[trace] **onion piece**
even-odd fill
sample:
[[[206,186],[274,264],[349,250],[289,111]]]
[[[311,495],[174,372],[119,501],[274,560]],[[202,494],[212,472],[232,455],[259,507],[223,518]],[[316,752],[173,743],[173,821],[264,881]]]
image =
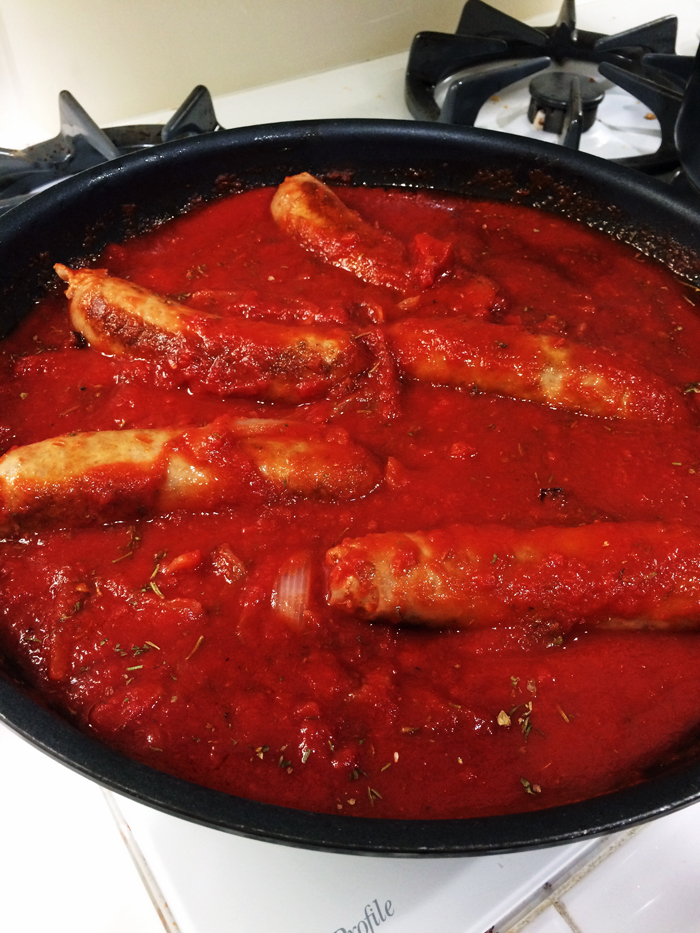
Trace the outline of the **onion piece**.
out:
[[[276,611],[295,627],[301,628],[309,602],[311,573],[311,553],[305,550],[296,553],[287,558],[280,567],[272,594],[272,606]]]

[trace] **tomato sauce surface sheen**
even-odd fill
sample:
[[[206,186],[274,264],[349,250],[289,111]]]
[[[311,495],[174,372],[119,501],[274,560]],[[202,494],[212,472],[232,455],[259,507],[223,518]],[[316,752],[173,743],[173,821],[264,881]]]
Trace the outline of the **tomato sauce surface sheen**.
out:
[[[264,322],[329,323],[348,328],[372,351],[384,327],[409,316],[432,321],[461,316],[606,349],[634,360],[675,388],[685,418],[673,423],[598,417],[491,392],[399,380],[390,366],[300,405],[190,391],[141,362],[102,355],[75,342],[62,293],[49,296],[2,345],[0,450],[82,431],[201,426],[221,416],[296,419],[341,428],[381,465],[383,479],[372,492],[349,501],[280,496],[197,514],[185,511],[109,525],[22,533],[0,543],[0,645],[30,684],[79,727],[153,767],[232,794],[308,810],[379,817],[448,818],[524,811],[575,801],[636,783],[681,753],[696,731],[700,704],[700,634],[601,629],[582,622],[563,632],[529,624],[469,630],[431,630],[367,620],[328,605],[324,557],[344,539],[388,531],[412,532],[462,524],[500,523],[520,529],[631,521],[700,524],[700,458],[695,398],[700,375],[700,326],[694,307],[696,293],[663,268],[601,235],[562,219],[512,205],[482,203],[436,194],[341,188],[338,195],[365,218],[407,244],[423,233],[451,246],[451,263],[431,287],[405,294],[363,281],[307,252],[272,222],[269,190],[251,191],[213,203],[135,240],[110,246],[95,265],[200,311]],[[309,590],[302,603],[288,588],[301,580]]]

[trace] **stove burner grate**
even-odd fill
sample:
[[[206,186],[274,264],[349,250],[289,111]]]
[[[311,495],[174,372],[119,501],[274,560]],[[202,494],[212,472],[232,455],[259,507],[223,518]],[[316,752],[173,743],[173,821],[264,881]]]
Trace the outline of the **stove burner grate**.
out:
[[[126,154],[166,142],[215,131],[222,129],[216,118],[210,92],[203,86],[197,86],[165,125],[151,124],[124,126],[101,129],[68,91],[62,91],[59,96],[60,132],[53,139],[30,146],[23,150],[11,150],[0,148],[0,214],[25,201],[40,190],[79,172]]]
[[[405,90],[407,105],[416,119],[473,126],[483,103],[515,82],[548,69],[547,75],[571,74],[570,62],[581,67],[578,81],[567,78],[566,97],[555,122],[560,144],[578,149],[582,132],[591,124],[585,93],[589,70],[596,67],[598,74],[633,96],[648,108],[658,120],[661,138],[657,151],[613,160],[656,176],[674,171],[680,165],[674,139],[685,88],[694,70],[694,58],[674,54],[678,20],[672,15],[611,36],[580,30],[576,26],[575,0],[565,0],[555,25],[535,29],[479,0],[467,0],[455,34],[423,32],[414,37],[407,68]]]

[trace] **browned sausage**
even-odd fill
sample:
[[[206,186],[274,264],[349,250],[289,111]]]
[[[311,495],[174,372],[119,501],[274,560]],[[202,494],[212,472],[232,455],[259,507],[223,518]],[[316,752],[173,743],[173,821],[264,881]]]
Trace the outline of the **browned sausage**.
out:
[[[679,391],[632,360],[620,357],[606,350],[575,344],[562,338],[533,334],[513,325],[499,325],[476,320],[446,319],[432,322],[408,318],[387,327],[387,340],[400,369],[406,375],[420,381],[443,385],[470,387],[595,415],[633,420],[652,420],[669,423],[687,421],[688,416]]]
[[[327,552],[329,605],[372,619],[445,628],[483,628],[524,624],[535,630],[565,631],[577,623],[584,622],[612,627],[674,629],[700,628],[700,530],[682,524],[632,523],[595,523],[578,527],[541,527],[526,531],[500,525],[458,525],[426,532],[374,534],[347,540]]]
[[[327,186],[308,172],[287,178],[278,188],[271,203],[272,215],[278,225],[307,249],[331,264],[348,271],[366,282],[404,291],[414,288],[424,288],[432,284],[438,272],[443,270],[450,257],[450,246],[426,234],[419,234],[413,239],[410,249],[390,234],[377,228],[362,218],[358,212],[350,208]]]
[[[367,355],[346,329],[330,325],[289,325],[226,318],[190,309],[180,303],[161,297],[129,281],[109,276],[106,270],[81,269],[75,271],[57,263],[54,268],[68,284],[67,294],[72,325],[95,348],[108,355],[123,356],[149,361],[171,380],[207,390],[220,396],[250,396],[296,402],[323,395],[335,386],[343,385],[367,366]]]
[[[53,438],[12,450],[0,458],[0,533],[7,534],[19,529],[84,525],[98,521],[130,520],[143,515],[162,514],[177,508],[201,509],[234,504],[252,496],[264,501],[282,496],[299,496],[335,499],[352,498],[368,493],[381,479],[381,468],[364,448],[352,442],[342,430],[298,422],[223,417],[205,427],[90,432]]]

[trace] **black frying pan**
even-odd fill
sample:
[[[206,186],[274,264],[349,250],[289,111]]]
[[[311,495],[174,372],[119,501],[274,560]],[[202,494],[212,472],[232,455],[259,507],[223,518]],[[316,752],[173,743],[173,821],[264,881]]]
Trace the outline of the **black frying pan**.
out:
[[[177,214],[199,201],[246,188],[279,183],[286,175],[306,171],[349,184],[429,187],[468,195],[515,201],[573,217],[662,260],[677,272],[700,284],[700,200],[685,199],[668,187],[616,165],[558,147],[486,131],[395,121],[323,121],[265,126],[221,132],[168,144],[99,166],[46,191],[0,218],[0,329],[6,334],[54,281],[53,261],[69,264]],[[11,665],[0,661],[0,718],[31,743],[78,772],[137,801],[214,828],[289,845],[373,855],[430,856],[478,855],[548,846],[621,829],[662,815],[700,799],[700,765],[691,744],[679,758],[644,784],[581,803],[523,814],[459,820],[386,820],[317,814],[253,802],[191,784],[130,760],[80,732],[31,697],[11,676]]]

